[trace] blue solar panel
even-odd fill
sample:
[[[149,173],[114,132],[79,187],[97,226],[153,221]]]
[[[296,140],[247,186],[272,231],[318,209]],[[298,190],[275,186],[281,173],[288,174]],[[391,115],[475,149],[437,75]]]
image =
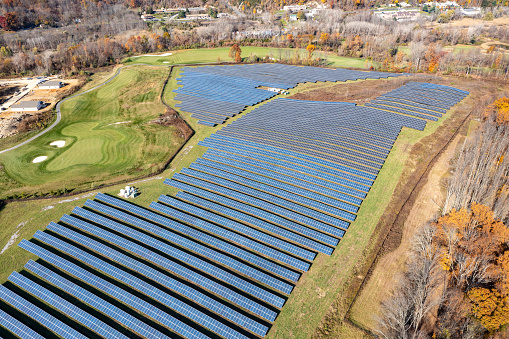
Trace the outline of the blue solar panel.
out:
[[[77,307],[38,284],[25,277],[17,272],[13,272],[7,279],[11,282],[49,304],[56,309],[90,329],[96,333],[106,338],[129,338],[112,328],[100,320]]]
[[[16,335],[21,338],[34,339],[43,339],[43,337],[30,328],[13,317],[0,309],[0,326],[2,326]]]
[[[50,223],[47,228],[99,253],[104,256],[121,264],[174,291],[183,295],[199,304],[252,331],[260,335],[265,335],[267,331],[267,327],[260,324],[203,294],[190,287],[183,285],[179,282],[160,272],[111,248],[62,226],[54,223]],[[78,219],[69,216],[61,221],[68,222],[74,226],[93,234],[102,234],[107,232]],[[215,320],[211,320],[200,312],[187,305],[184,304],[177,307],[177,311],[184,315],[195,313],[193,319],[201,315],[204,319],[199,319],[198,323],[212,323],[212,325],[217,325]]]
[[[289,220],[269,212],[264,211],[255,207],[210,192],[178,181],[166,179],[164,183],[170,186],[178,188],[198,196],[207,198],[209,200],[216,201],[225,206],[231,207],[240,212],[246,212],[234,217],[246,220],[245,216],[249,214],[265,220],[260,226],[270,230],[275,233],[279,234],[283,233],[287,238],[318,251],[328,254],[332,254],[332,248],[317,242],[321,241],[335,247],[340,240],[325,234],[320,233]],[[248,222],[258,227],[259,219],[250,217]],[[265,221],[283,226],[291,231],[286,230],[279,227],[275,228]],[[294,233],[297,232],[312,238],[310,239]]]
[[[136,277],[102,260],[83,251],[68,243],[43,232],[37,231],[33,237],[61,251],[70,255],[104,273],[141,292],[199,324],[227,338],[247,338],[236,331],[205,314],[199,311],[155,287]],[[57,231],[61,234],[68,236],[73,235],[74,240],[85,246],[100,245],[96,242],[80,234],[58,226],[57,224],[50,224],[48,227],[53,231]],[[182,322],[168,315],[174,325],[172,329],[183,335],[192,335],[198,338],[205,338],[206,336]],[[129,267],[133,269],[141,270],[145,267],[137,265],[135,261],[126,257],[122,257],[122,264],[130,263]],[[107,251],[104,246],[100,248],[109,256],[115,254],[114,251]],[[156,275],[155,271],[150,271],[151,278]],[[113,258],[119,260],[120,256]]]
[[[43,259],[101,291],[117,299],[123,303],[155,320],[187,338],[206,338],[208,337],[178,320],[150,304],[107,281],[98,277],[90,272],[79,267],[60,257],[55,255],[39,246],[22,239],[19,246],[37,255]],[[48,240],[51,244],[62,243],[55,238],[38,231],[35,235],[41,240]],[[123,282],[124,274],[117,274],[113,276]],[[61,248],[70,247],[64,243]]]
[[[312,260],[314,258],[314,254],[291,244],[240,223],[186,203],[177,199],[167,196],[161,195],[159,200],[164,203],[189,213],[189,222],[194,222],[194,225],[200,225],[204,223],[209,224],[202,219],[209,220],[215,223],[232,229],[240,233],[251,237],[264,243],[255,243],[252,248],[266,255],[302,270],[308,271],[310,264],[264,245],[266,243],[280,249]],[[238,242],[248,247],[251,243],[247,237],[246,240],[240,240]],[[204,219],[192,217],[191,213]]]
[[[23,267],[33,273],[46,280],[62,290],[77,298],[81,301],[93,307],[107,316],[128,328],[132,331],[144,337],[163,338],[168,338],[160,332],[156,330],[134,317],[115,306],[98,297],[94,294],[62,277],[53,271],[31,260]],[[33,253],[43,255],[46,261],[53,259],[54,265],[59,258],[42,249],[24,240],[24,248]],[[65,263],[62,264],[65,268]]]
[[[192,282],[203,287],[220,296],[258,315],[271,321],[275,319],[276,313],[252,300],[237,293],[229,288],[219,284],[194,270],[190,270],[183,266],[166,258],[156,254],[147,249],[118,236],[109,235],[105,239],[110,242],[151,260],[155,264],[175,273]],[[119,232],[124,235],[132,238],[142,243],[146,246],[152,247],[162,252],[183,262],[194,266],[216,278],[220,279],[227,282],[236,282],[229,275],[222,273],[225,272],[199,259],[187,254],[152,237],[140,232],[81,208],[77,207],[72,211],[75,214]],[[104,205],[87,201],[86,205],[106,214],[111,213],[112,209]],[[68,221],[67,216],[61,219]],[[106,236],[106,233],[102,233],[101,236]]]
[[[26,300],[2,285],[0,285],[0,299],[1,299],[18,310],[41,324],[58,335],[64,338],[73,338],[86,339],[86,337],[46,312]]]
[[[121,212],[117,211],[115,217],[139,227],[143,227],[151,232],[200,254],[208,258],[216,261],[239,272],[277,289],[285,293],[291,293],[293,286],[250,267],[236,260],[189,239],[167,230]],[[199,231],[190,228],[182,224],[121,200],[99,193],[95,198],[99,200],[134,213],[154,222],[163,225],[181,232],[189,232],[195,237],[200,237]],[[243,288],[253,292],[261,299],[279,307],[284,303],[284,299],[279,297],[274,294],[241,279]]]
[[[150,207],[162,213],[164,213],[172,217],[192,224],[201,226],[205,229],[221,235],[228,235],[236,240],[238,239],[244,247],[249,247],[251,243],[248,239],[232,232],[219,228],[212,224],[203,220],[196,218],[167,206],[157,203],[151,203]],[[299,280],[300,274],[290,270],[285,267],[267,260],[261,257],[252,255],[248,252],[244,251],[232,246],[230,251],[227,253],[234,254],[239,251],[242,251],[243,257],[251,258],[250,262],[256,265],[288,279],[295,281]]]

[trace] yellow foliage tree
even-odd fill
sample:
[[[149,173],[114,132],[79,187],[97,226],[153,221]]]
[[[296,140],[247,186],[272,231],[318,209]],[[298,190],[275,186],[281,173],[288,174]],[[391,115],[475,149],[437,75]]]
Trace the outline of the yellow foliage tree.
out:
[[[316,46],[312,44],[309,44],[306,48],[306,49],[308,52],[308,59],[311,59],[313,53],[316,48]]]
[[[471,314],[480,321],[488,331],[493,332],[509,324],[509,251],[506,246],[509,239],[509,228],[500,221],[494,218],[494,213],[488,207],[481,204],[473,203],[470,210],[464,209],[457,211],[453,209],[450,213],[439,218],[435,224],[437,230],[435,241],[441,254],[440,264],[443,269],[449,272],[448,277],[455,282],[460,289],[464,290],[471,305]],[[483,267],[478,268],[491,282],[483,286],[477,286],[467,291],[470,277],[466,277],[465,265],[472,265],[471,269],[482,262]]]
[[[475,317],[480,320],[483,326],[490,332],[496,331],[502,327],[509,324],[509,297],[503,295],[496,290],[492,290],[485,288],[472,288],[467,294],[467,295],[471,302],[472,306],[472,312]]]

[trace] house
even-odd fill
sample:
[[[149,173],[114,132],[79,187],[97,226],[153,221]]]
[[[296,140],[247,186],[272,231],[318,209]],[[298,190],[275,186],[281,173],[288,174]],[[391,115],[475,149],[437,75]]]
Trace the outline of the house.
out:
[[[157,21],[157,20],[153,15],[145,14],[143,15],[141,15],[141,19],[146,22],[147,21]]]
[[[210,15],[206,14],[188,14],[185,19],[190,20],[209,20],[211,19]]]
[[[406,2],[400,2],[399,4],[401,8],[405,8],[410,7],[412,6]]]
[[[44,83],[39,84],[38,88],[41,89],[58,89],[62,87],[63,87],[63,83],[60,81],[55,80],[53,81],[48,81]]]
[[[22,101],[20,102],[12,105],[11,108],[12,111],[24,112],[27,111],[31,112],[35,112],[39,110],[43,107],[44,103],[41,101]]]
[[[405,10],[401,9],[397,11],[392,11],[380,12],[376,13],[380,18],[384,20],[405,21],[412,21],[416,20],[420,17],[420,13],[418,11],[414,10]]]

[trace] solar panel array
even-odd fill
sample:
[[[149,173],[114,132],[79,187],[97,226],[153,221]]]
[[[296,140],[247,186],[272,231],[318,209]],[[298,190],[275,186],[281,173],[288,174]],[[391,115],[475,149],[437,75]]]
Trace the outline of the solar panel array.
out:
[[[378,79],[406,75],[404,74],[358,71],[339,68],[334,70],[315,67],[307,67],[278,64],[255,64],[247,65],[184,67],[177,83],[183,86],[173,91],[177,93],[175,100],[183,102],[176,105],[180,110],[191,113],[193,117],[199,119],[199,124],[210,126],[221,124],[227,119],[239,113],[247,106],[256,104],[273,97],[278,93],[264,88],[288,89],[295,87],[298,83],[324,81],[336,82],[341,81],[365,79]]]
[[[438,118],[468,93],[447,87],[429,84],[410,83],[375,99],[371,108],[349,104],[278,99],[264,104],[199,143],[208,148],[205,155],[164,183],[179,189],[175,197],[163,195],[147,208],[101,193],[42,231],[37,231],[32,241],[22,240],[19,246],[39,257],[37,262],[29,261],[21,273],[14,272],[0,289],[0,327],[21,337],[39,338],[48,330],[62,337],[83,338],[92,334],[107,338],[138,337],[161,338],[257,338],[265,336],[302,274],[308,270],[319,252],[331,255],[354,220],[402,128],[424,129],[427,120],[415,114]]]

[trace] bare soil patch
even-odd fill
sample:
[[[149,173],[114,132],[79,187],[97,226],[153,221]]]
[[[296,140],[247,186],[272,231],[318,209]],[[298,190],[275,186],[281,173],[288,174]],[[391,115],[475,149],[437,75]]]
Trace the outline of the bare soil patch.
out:
[[[412,76],[408,77],[402,77],[389,79],[369,80],[341,83],[326,87],[312,90],[295,94],[288,98],[299,100],[326,101],[327,102],[350,102],[358,104],[363,104],[372,100],[381,95],[397,88],[410,81],[429,81],[430,77],[426,76]]]
[[[7,85],[0,85],[0,104],[3,103],[15,93],[25,86],[23,85],[5,84]]]

